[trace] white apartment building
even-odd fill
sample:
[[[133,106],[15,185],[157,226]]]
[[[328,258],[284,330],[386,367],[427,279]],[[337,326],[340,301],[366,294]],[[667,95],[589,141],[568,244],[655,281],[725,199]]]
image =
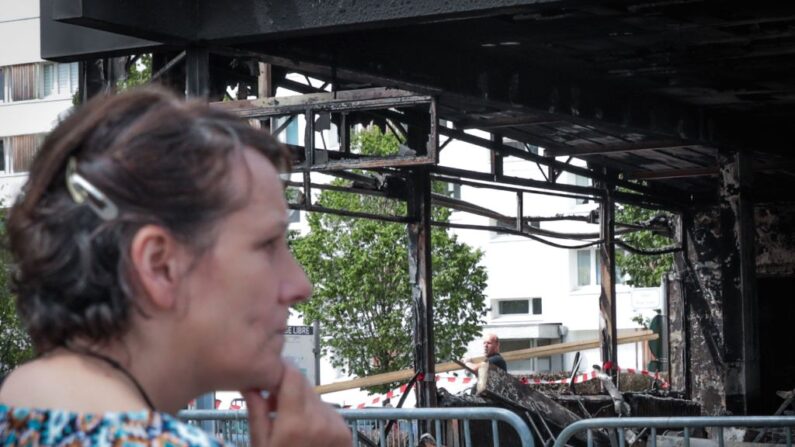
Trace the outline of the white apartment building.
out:
[[[26,177],[33,156],[43,138],[72,106],[72,98],[78,87],[78,63],[63,64],[47,62],[40,59],[39,1],[0,0],[0,79],[0,205],[8,206],[17,194]]]
[[[599,324],[600,269],[597,247],[567,249],[550,246],[521,236],[473,230],[455,230],[461,240],[483,251],[483,260],[488,272],[487,299],[489,310],[483,332],[496,334],[500,338],[502,352],[557,343],[597,339]],[[617,328],[620,335],[642,329],[632,318],[639,314],[650,318],[661,305],[660,288],[632,288],[619,279],[616,289],[617,295]],[[523,197],[524,216],[587,215],[598,208],[598,204],[581,199],[525,193]],[[488,151],[455,140],[441,154],[441,165],[487,172],[490,164]],[[516,215],[516,193],[462,186],[456,192],[460,199],[512,216]],[[570,370],[575,353],[550,357],[509,362],[509,371],[518,374]],[[543,180],[542,168],[534,163],[509,157],[504,159],[504,175]],[[566,233],[599,233],[599,226],[582,221],[540,221],[539,228]],[[618,366],[642,369],[646,367],[641,343],[619,346]],[[456,212],[451,217],[452,222],[482,225],[496,225],[487,218]],[[601,364],[598,349],[584,351],[581,370],[591,370],[593,364]],[[589,185],[589,179],[564,172],[558,179],[560,183]],[[468,348],[470,355],[482,355],[481,340],[474,340]],[[560,245],[569,246],[582,245],[580,241],[544,238]],[[525,149],[543,154],[543,148],[520,146]],[[488,138],[488,134],[472,131],[479,136]]]

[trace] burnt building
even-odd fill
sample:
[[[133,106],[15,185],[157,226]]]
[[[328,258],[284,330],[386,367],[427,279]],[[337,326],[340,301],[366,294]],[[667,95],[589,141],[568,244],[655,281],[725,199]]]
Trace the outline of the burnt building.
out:
[[[785,351],[794,338],[787,326],[795,308],[795,157],[791,126],[795,117],[795,7],[785,2],[737,3],[706,1],[667,1],[587,2],[568,0],[369,1],[263,0],[148,0],[109,2],[102,0],[41,0],[42,58],[55,61],[81,61],[81,88],[85,97],[111,85],[129,55],[153,52],[155,77],[190,94],[218,100],[228,85],[238,85],[239,99],[221,105],[255,120],[301,113],[310,124],[304,148],[295,148],[305,198],[311,198],[311,172],[324,171],[354,178],[358,190],[408,200],[408,214],[389,218],[407,224],[411,243],[411,266],[416,312],[416,369],[434,372],[430,276],[431,180],[441,180],[521,191],[544,191],[600,201],[602,280],[603,359],[610,360],[616,352],[614,271],[616,239],[615,203],[626,203],[668,211],[677,217],[667,223],[674,241],[666,250],[675,253],[675,272],[668,276],[668,367],[672,386],[700,402],[707,414],[770,414],[778,404],[775,391],[794,387],[795,359]],[[409,151],[387,158],[365,159],[347,150],[347,129],[365,117],[405,131]],[[438,166],[438,153],[451,137],[491,150],[491,163],[476,172]],[[547,172],[546,182],[504,175],[501,161],[507,156],[533,161]],[[313,126],[323,126],[327,115],[340,131],[341,150],[331,151],[315,146]],[[530,225],[532,206],[518,198],[514,229],[500,228],[535,237],[551,237]],[[593,179],[593,186],[567,185],[556,181],[562,170]],[[307,94],[286,102],[268,98],[279,85]],[[289,72],[303,73],[326,82],[322,87],[296,83],[284,75]],[[423,405],[435,404],[434,382],[425,380],[420,388]],[[546,148],[545,157],[504,142],[504,138]],[[441,204],[483,214],[489,211],[450,201]],[[487,130],[492,138],[473,137],[466,129]],[[310,199],[294,206],[322,212]],[[587,169],[567,162],[572,157],[587,161]],[[380,175],[371,177],[350,172],[366,168]]]

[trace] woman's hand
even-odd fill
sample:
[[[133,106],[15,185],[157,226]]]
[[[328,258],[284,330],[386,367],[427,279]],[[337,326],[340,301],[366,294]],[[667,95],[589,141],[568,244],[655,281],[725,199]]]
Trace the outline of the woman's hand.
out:
[[[351,446],[351,432],[343,420],[332,407],[322,401],[308,382],[295,367],[286,364],[283,378],[277,392],[264,399],[258,391],[247,391],[243,393],[247,404],[251,445],[256,447],[305,446],[316,446],[320,445],[334,447]],[[270,417],[270,412],[275,412],[275,417]]]

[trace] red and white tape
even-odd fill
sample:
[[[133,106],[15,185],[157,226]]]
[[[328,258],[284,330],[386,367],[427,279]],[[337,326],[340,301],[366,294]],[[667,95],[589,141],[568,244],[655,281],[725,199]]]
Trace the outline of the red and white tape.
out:
[[[521,377],[519,380],[524,384],[530,385],[545,384],[568,384],[573,381],[574,384],[583,383],[598,378],[598,372],[594,370],[590,372],[579,374],[572,379],[567,378],[556,380],[531,379],[526,377]],[[406,392],[408,384],[404,384],[399,387],[384,394],[372,397],[368,401],[346,407],[361,409],[369,405],[379,405],[387,399],[391,399],[402,396]],[[623,374],[636,374],[646,376],[658,382],[663,389],[668,389],[670,385],[665,380],[661,378],[659,372],[651,372],[647,370],[640,370],[632,368],[614,368]],[[439,382],[470,384],[477,380],[472,377],[466,376],[462,377],[450,376],[444,377],[440,375],[436,375],[435,380]],[[613,369],[609,362],[604,369]]]

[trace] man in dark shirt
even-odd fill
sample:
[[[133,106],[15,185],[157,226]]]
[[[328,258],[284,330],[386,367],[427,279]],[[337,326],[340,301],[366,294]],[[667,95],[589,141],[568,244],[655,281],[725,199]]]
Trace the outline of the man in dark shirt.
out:
[[[483,339],[484,354],[485,354],[487,362],[496,366],[507,372],[507,365],[500,353],[500,347],[499,338],[494,334],[486,334]],[[470,359],[466,359],[465,362],[468,367],[476,370],[481,366],[482,362],[474,362]]]

